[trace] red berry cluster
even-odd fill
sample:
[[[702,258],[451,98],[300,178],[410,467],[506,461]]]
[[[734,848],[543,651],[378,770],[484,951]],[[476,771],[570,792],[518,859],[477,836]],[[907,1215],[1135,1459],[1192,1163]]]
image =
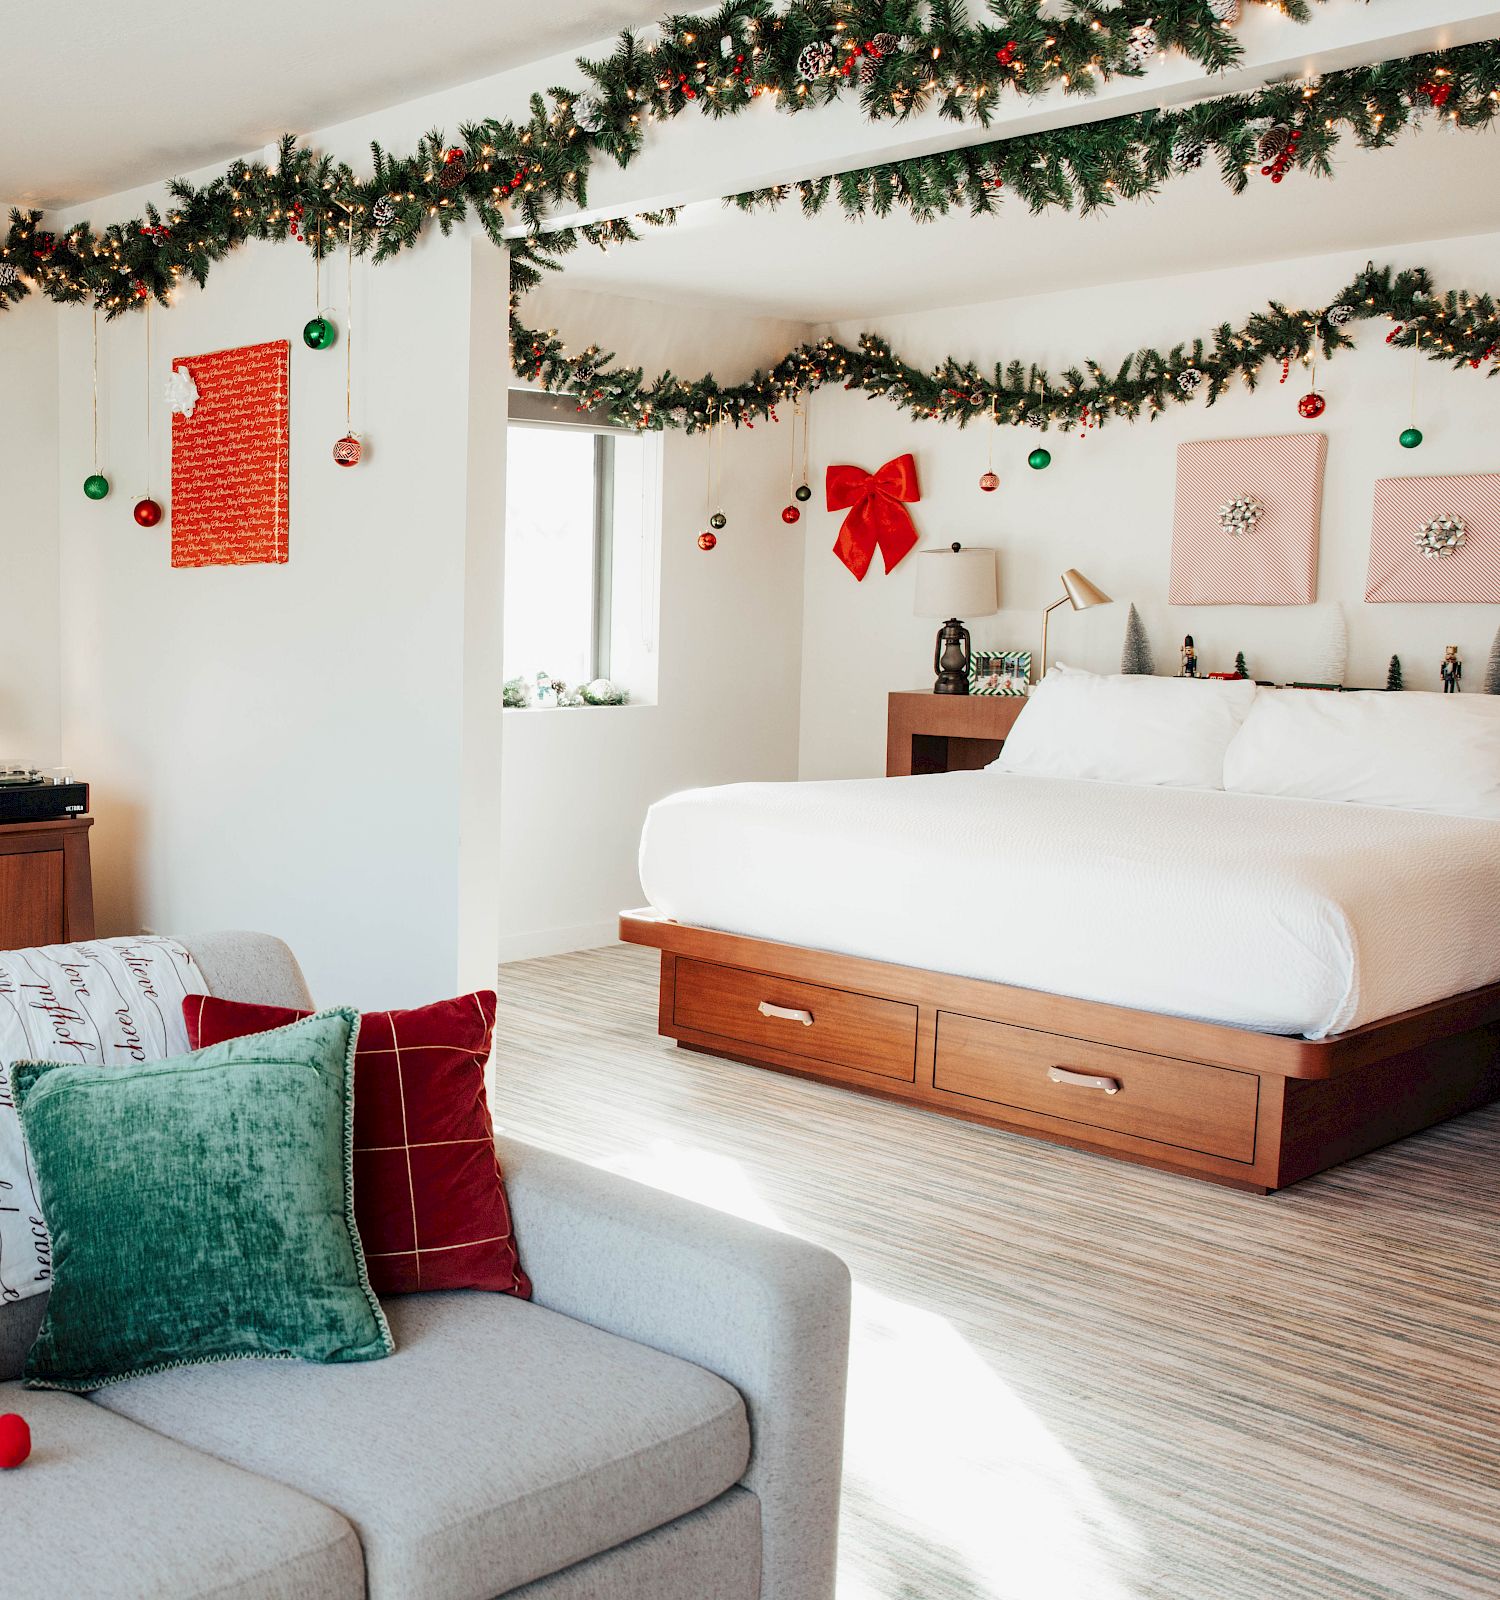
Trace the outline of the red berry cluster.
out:
[[[293,204],[288,214],[287,232],[289,237],[293,239],[300,239],[304,215],[304,205],[298,201]]]
[[[995,52],[995,59],[1002,65],[1010,66],[1018,53],[1018,45],[1012,40],[1006,43],[1003,47]]]
[[[1281,361],[1281,371],[1279,383],[1283,385],[1288,381],[1290,369],[1291,361],[1290,357],[1283,357]]]
[[[164,243],[171,238],[171,230],[165,224],[153,225],[147,224],[140,227],[139,232],[141,236],[150,239],[159,244]]]
[[[1286,146],[1271,163],[1261,168],[1262,176],[1270,176],[1272,183],[1280,183],[1296,158],[1297,148],[1302,135],[1300,130],[1295,129],[1289,133]]]
[[[528,166],[521,166],[504,187],[508,190],[514,190],[521,187],[530,170]]]
[[[1388,345],[1393,343],[1404,331],[1403,325],[1397,325],[1387,335],[1385,341]]]
[[[697,90],[692,87],[688,77],[685,73],[678,72],[678,88],[686,100],[693,100],[697,98]]]
[[[1418,84],[1419,92],[1427,98],[1435,109],[1442,109],[1452,95],[1454,86],[1450,80],[1428,79]]]
[[[49,232],[38,232],[33,237],[32,248],[34,255],[41,260],[49,259],[55,251],[57,242],[55,235]]]
[[[735,64],[730,73],[730,77],[737,80],[744,80],[749,74],[749,70],[746,65],[745,56],[738,53],[735,57]]]

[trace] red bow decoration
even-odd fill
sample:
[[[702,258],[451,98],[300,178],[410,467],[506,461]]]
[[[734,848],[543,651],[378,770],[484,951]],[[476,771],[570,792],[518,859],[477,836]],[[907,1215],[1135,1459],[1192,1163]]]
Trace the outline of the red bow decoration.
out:
[[[848,509],[833,551],[861,582],[878,547],[884,559],[885,569],[888,574],[918,542],[918,535],[905,504],[921,499],[913,456],[906,453],[886,463],[873,475],[853,465],[832,465],[827,468],[826,485],[827,510],[834,511]]]

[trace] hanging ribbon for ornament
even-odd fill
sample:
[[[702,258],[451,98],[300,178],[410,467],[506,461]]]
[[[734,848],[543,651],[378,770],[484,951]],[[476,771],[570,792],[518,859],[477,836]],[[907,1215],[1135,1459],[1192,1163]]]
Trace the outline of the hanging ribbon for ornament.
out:
[[[918,535],[905,504],[921,500],[914,459],[909,453],[888,461],[874,475],[852,465],[829,465],[826,477],[826,501],[828,511],[848,510],[833,549],[858,581],[864,578],[878,547],[888,574],[918,542]]]

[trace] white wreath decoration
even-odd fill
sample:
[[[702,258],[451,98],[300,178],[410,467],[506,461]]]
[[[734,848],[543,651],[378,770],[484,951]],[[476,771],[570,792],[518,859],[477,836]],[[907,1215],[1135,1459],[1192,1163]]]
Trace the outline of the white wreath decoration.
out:
[[[1219,519],[1225,532],[1235,534],[1252,531],[1264,513],[1263,505],[1254,496],[1240,495],[1220,506]]]
[[[1467,523],[1460,517],[1445,513],[1437,516],[1424,523],[1416,536],[1416,543],[1423,556],[1429,558],[1446,557],[1466,544]]]

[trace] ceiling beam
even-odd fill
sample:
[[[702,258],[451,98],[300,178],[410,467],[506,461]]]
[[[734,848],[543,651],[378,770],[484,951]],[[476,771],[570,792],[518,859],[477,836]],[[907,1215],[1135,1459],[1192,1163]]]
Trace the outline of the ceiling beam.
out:
[[[1250,6],[1236,32],[1245,53],[1234,69],[1206,78],[1196,64],[1181,55],[1168,56],[1143,78],[1114,78],[1088,99],[1067,96],[1060,88],[1037,98],[1010,96],[987,128],[941,118],[935,108],[901,121],[870,122],[853,95],[818,110],[788,116],[766,101],[721,120],[688,114],[650,128],[644,150],[626,169],[598,162],[590,173],[588,206],[555,208],[548,226],[559,227],[713,199],[741,191],[1107,118],[1245,91],[1286,76],[1306,76],[1500,37],[1500,8],[1488,0],[1328,0],[1307,24],[1297,24],[1262,5]]]

